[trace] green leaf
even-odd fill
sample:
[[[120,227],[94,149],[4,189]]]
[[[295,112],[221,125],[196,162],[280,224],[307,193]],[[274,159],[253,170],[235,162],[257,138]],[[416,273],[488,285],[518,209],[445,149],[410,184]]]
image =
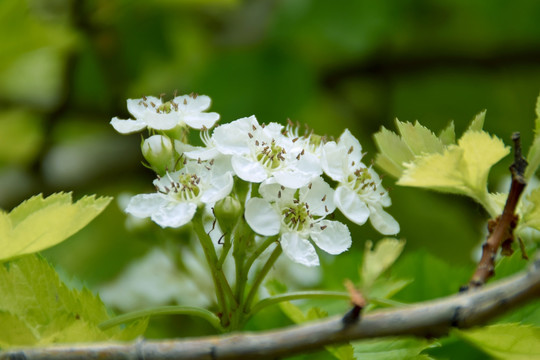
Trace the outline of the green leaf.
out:
[[[420,250],[415,252],[406,254],[397,261],[392,268],[392,272],[400,275],[400,277],[414,279],[414,281],[396,295],[395,300],[407,302],[415,302],[428,300],[454,294],[459,290],[460,286],[466,283],[469,279],[471,271],[455,264],[451,265],[430,254],[424,250]]]
[[[420,353],[425,350],[439,345],[436,343],[432,343],[427,340],[423,339],[408,337],[393,338],[366,340],[355,342],[352,345],[354,349],[354,354],[358,359],[367,360],[389,360],[398,359],[409,360],[430,359],[430,357]]]
[[[523,360],[536,359],[540,358],[540,328],[528,325],[512,324],[500,324],[469,330],[454,330],[454,333],[459,337],[472,344],[493,357],[506,360]]]
[[[486,112],[486,110],[483,110],[473,118],[473,119],[466,132],[471,131],[482,131],[484,123]]]
[[[527,160],[528,164],[527,168],[525,170],[524,176],[527,181],[535,174],[537,170],[540,165],[540,136],[537,134],[534,139],[533,143],[529,149],[527,156]]]
[[[386,238],[381,240],[376,244],[375,249],[372,249],[372,241],[366,241],[365,245],[365,249],[361,271],[362,286],[366,291],[370,288],[377,278],[393,264],[402,252],[405,244],[405,240],[399,240],[391,238]]]
[[[405,168],[403,164],[413,160],[415,156],[409,148],[401,138],[401,137],[393,132],[382,127],[380,131],[374,135],[375,143],[379,151],[376,157],[376,164],[385,171],[398,179]]]
[[[5,348],[26,345],[44,345],[62,342],[77,342],[133,339],[145,331],[147,320],[136,322],[123,329],[117,327],[104,331],[99,328],[98,324],[109,319],[109,315],[101,300],[86,289],[80,290],[70,290],[60,281],[56,272],[43,258],[35,255],[28,255],[0,266],[0,324],[0,347]]]
[[[423,187],[444,192],[466,195],[480,202],[487,197],[487,177],[491,167],[510,152],[501,140],[482,131],[468,131],[462,136],[457,145],[449,145],[442,154],[437,153],[418,157],[415,161],[406,165],[407,169],[399,180],[397,184],[408,186]]]
[[[408,122],[401,122],[396,119],[396,123],[403,140],[412,152],[413,154],[418,155],[426,153],[442,153],[444,147],[442,141],[431,131],[416,121],[414,125]]]
[[[85,226],[102,211],[111,201],[111,197],[104,197],[86,196],[75,203],[72,203],[71,193],[56,193],[44,199],[41,194],[27,200],[14,209],[10,213],[0,212],[0,261],[40,251],[62,242]]]
[[[440,135],[439,133],[439,138],[444,145],[456,144],[455,143],[455,128],[454,123],[452,120],[447,127],[441,131]]]
[[[540,231],[540,186],[530,192],[522,203],[522,210],[521,219],[518,225],[519,230],[520,228],[530,227]]]

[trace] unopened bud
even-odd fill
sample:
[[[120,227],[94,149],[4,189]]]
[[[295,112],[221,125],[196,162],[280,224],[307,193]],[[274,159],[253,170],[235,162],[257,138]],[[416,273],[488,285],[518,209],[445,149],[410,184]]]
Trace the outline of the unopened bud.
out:
[[[223,232],[230,232],[233,228],[243,213],[243,208],[240,202],[235,198],[231,196],[228,196],[223,199],[217,202],[214,207],[214,213],[219,224]]]
[[[142,153],[144,157],[152,169],[157,173],[162,175],[168,170],[175,170],[168,167],[174,163],[174,151],[172,142],[169,138],[161,135],[154,135],[146,139],[145,139],[141,147]]]

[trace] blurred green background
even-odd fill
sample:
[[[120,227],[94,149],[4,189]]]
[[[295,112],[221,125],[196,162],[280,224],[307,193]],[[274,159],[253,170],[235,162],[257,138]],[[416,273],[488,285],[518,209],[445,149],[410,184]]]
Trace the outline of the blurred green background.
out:
[[[152,173],[140,164],[139,135],[121,136],[108,123],[113,116],[128,118],[125,99],[151,95],[198,92],[214,99],[211,110],[220,113],[223,123],[254,114],[262,122],[285,122],[287,118],[309,124],[317,133],[337,136],[347,127],[358,137],[368,153],[367,162],[374,158],[375,150],[372,135],[383,126],[395,130],[393,120],[419,121],[438,133],[452,119],[459,136],[477,112],[487,109],[485,129],[500,136],[508,145],[511,132],[521,130],[525,150],[531,142],[535,101],[540,89],[540,2],[533,0],[499,1],[434,0],[366,1],[252,0],[160,0],[156,1],[100,0],[1,0],[0,5],[0,207],[7,211],[33,194],[73,191],[76,197],[93,193],[116,196],[123,192],[151,192]],[[408,251],[424,249],[457,267],[472,267],[471,252],[481,240],[485,215],[480,207],[464,199],[395,186],[389,176],[384,184],[391,189],[393,205],[388,211],[400,222]],[[124,228],[125,216],[115,202],[85,230],[45,254],[62,270],[94,288],[114,277],[132,259],[144,254],[158,240],[153,230],[130,232]],[[353,277],[366,239],[378,240],[380,236],[368,225],[351,227],[355,241],[352,251],[340,256],[340,264],[351,264],[328,275],[324,282],[340,289],[342,277]],[[505,158],[491,174],[495,185],[506,172],[511,160]],[[171,235],[158,230],[160,239]]]

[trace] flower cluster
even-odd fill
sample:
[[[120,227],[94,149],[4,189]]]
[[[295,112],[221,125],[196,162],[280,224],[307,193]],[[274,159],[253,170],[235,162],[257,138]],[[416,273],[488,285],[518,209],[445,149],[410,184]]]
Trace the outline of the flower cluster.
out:
[[[128,101],[128,110],[136,119],[130,120],[111,119],[112,126],[121,133],[130,133],[148,128],[151,135],[142,143],[142,152],[148,164],[158,175],[154,183],[157,192],[133,196],[125,211],[141,219],[148,217],[162,227],[180,227],[190,222],[198,211],[213,209],[216,203],[228,197],[238,200],[247,224],[258,236],[278,238],[284,253],[295,262],[308,266],[318,266],[319,260],[313,244],[329,254],[340,254],[351,246],[351,235],[346,225],[330,218],[337,207],[351,222],[362,225],[369,219],[374,228],[386,235],[397,234],[400,225],[383,208],[392,204],[388,192],[382,187],[380,178],[372,168],[362,163],[362,148],[357,139],[346,129],[336,142],[309,132],[299,135],[299,128],[291,123],[287,126],[276,123],[260,124],[254,116],[243,118],[212,128],[219,118],[219,114],[204,112],[211,106],[208,96],[193,95],[175,96],[170,102],[151,96]],[[193,129],[200,130],[202,145],[198,146],[187,143],[187,133]]]

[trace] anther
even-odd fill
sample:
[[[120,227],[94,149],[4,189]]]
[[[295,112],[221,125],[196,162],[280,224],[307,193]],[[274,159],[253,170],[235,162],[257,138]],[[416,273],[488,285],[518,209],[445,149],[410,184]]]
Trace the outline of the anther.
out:
[[[312,183],[309,183],[308,185],[308,189],[310,189],[310,191],[312,187]]]
[[[255,130],[257,129],[255,125],[252,125],[252,126],[253,131],[257,131]]]
[[[351,154],[353,151],[353,146],[351,146],[348,151],[348,154]]]
[[[326,199],[326,194],[325,194],[322,199],[323,203]]]
[[[251,133],[248,133],[248,135],[250,139],[254,137],[253,136]]]
[[[321,230],[325,230],[327,227],[327,225],[324,225],[320,227]]]
[[[187,102],[187,99],[184,99],[183,104],[185,105],[189,104]]]

